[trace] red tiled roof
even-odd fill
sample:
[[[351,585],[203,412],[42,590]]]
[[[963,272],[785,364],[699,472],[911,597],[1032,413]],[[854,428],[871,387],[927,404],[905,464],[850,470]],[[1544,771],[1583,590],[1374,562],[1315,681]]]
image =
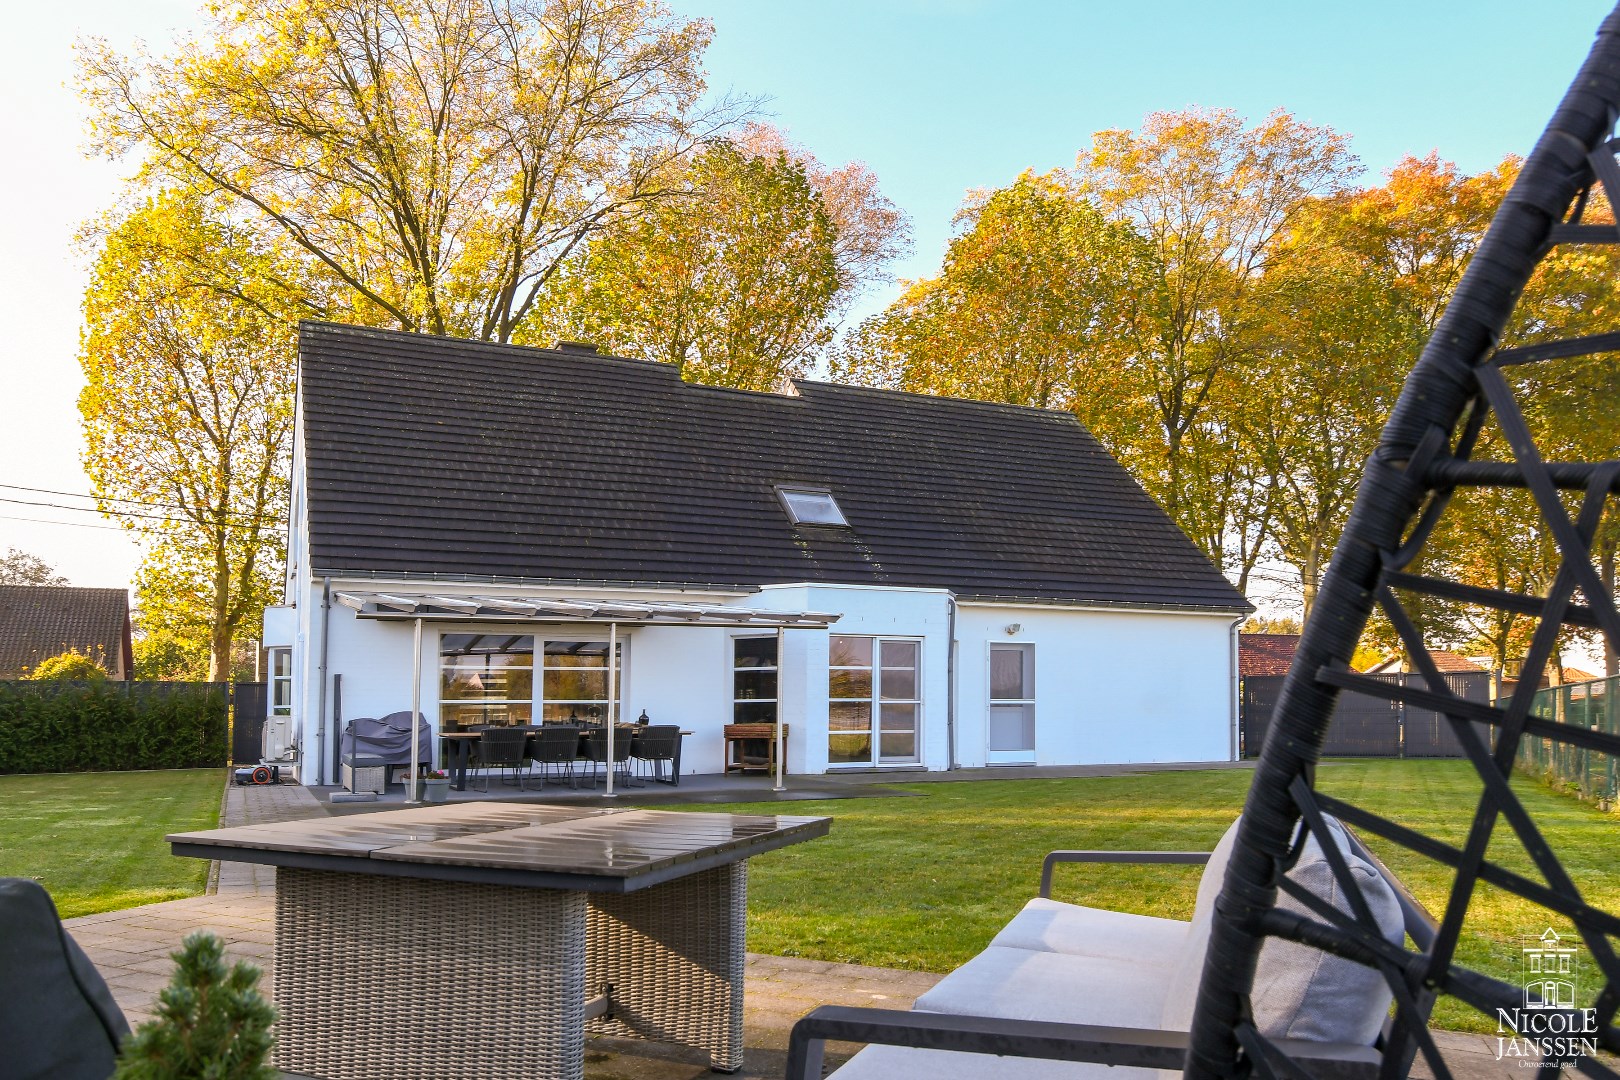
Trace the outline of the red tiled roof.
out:
[[[1273,634],[1245,633],[1239,635],[1239,669],[1241,677],[1281,676],[1287,673],[1300,640],[1300,634]]]
[[[1465,657],[1453,652],[1444,650],[1433,650],[1430,655],[1441,673],[1458,673],[1477,672],[1486,670]]]

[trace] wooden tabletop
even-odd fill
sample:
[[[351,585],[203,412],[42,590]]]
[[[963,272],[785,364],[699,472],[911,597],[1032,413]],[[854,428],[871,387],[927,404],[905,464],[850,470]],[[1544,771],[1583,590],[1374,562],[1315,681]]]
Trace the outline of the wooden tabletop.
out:
[[[609,892],[632,891],[827,834],[831,818],[748,815],[474,802],[168,835],[174,855],[336,871]]]

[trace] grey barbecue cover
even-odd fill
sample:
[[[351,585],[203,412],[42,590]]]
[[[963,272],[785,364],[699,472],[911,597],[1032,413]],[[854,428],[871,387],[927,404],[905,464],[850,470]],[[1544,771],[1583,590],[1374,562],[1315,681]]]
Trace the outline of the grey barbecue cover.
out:
[[[50,896],[38,883],[28,879],[0,878],[0,1047],[4,1047],[0,1071],[9,1080],[105,1080],[113,1074],[118,1048],[131,1029],[100,975],[61,924]]]
[[[378,718],[358,717],[348,722],[342,737],[340,751],[344,758],[354,755],[374,757],[389,765],[409,764],[411,759],[409,724],[411,714],[407,711],[400,711]],[[432,732],[425,717],[418,713],[418,761],[430,763]]]

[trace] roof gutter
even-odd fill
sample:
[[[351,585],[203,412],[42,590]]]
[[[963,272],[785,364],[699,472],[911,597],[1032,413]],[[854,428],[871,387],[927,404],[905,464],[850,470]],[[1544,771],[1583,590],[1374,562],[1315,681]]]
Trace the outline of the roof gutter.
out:
[[[1225,618],[1246,617],[1253,609],[1249,607],[1213,607],[1190,605],[1147,605],[1136,603],[1115,603],[1081,599],[1067,600],[1021,597],[1000,597],[980,595],[959,597],[957,602],[963,607],[987,607],[1025,609],[1042,609],[1093,610],[1102,612],[1140,614],[1176,614]]]
[[[397,582],[403,584],[444,583],[498,586],[593,589],[628,589],[674,591],[691,591],[751,595],[761,591],[760,585],[642,580],[558,578],[515,575],[486,575],[436,572],[416,573],[393,571],[334,569],[318,571],[328,580],[379,582]]]

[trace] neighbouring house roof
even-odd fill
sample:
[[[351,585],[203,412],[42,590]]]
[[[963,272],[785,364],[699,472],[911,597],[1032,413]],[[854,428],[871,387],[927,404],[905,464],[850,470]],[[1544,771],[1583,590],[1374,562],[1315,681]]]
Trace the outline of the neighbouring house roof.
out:
[[[1243,611],[1244,599],[1071,414],[801,380],[786,394],[753,393],[684,383],[672,365],[610,357],[577,347],[545,350],[307,322],[300,329],[302,427],[306,458],[310,569],[315,573],[727,584],[814,582],[948,588],[962,595]],[[830,492],[849,527],[796,525],[785,511],[780,488]]]
[[[1239,669],[1241,677],[1261,677],[1286,675],[1299,644],[1300,634],[1278,634],[1244,633],[1239,635]]]
[[[1448,650],[1430,650],[1429,655],[1440,672],[1444,674],[1457,674],[1482,672],[1488,670],[1464,656]],[[1398,673],[1402,668],[1402,658],[1396,654],[1367,669],[1367,674]]]
[[[96,661],[116,679],[129,678],[132,665],[128,593],[121,589],[56,586],[0,586],[0,679],[22,678],[42,660],[75,649]]]

